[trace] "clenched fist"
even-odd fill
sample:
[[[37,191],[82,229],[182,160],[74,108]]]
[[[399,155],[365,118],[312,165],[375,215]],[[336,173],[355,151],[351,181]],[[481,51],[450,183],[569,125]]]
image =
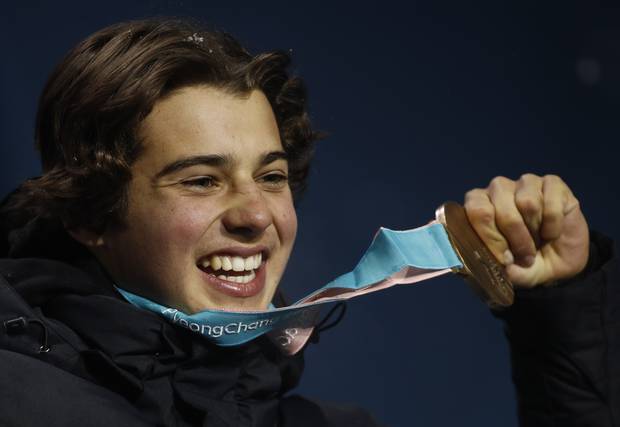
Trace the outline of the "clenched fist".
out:
[[[468,218],[477,233],[490,250],[505,267],[508,277],[515,286],[528,288],[552,283],[558,280],[570,278],[581,272],[587,263],[589,250],[589,236],[587,223],[581,211],[579,203],[569,188],[560,177],[553,175],[538,176],[531,174],[525,174],[516,181],[501,176],[492,179],[487,188],[470,190],[465,196],[465,207]]]

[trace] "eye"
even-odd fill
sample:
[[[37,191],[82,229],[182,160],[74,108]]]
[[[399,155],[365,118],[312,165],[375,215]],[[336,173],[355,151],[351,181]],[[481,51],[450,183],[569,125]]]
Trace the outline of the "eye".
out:
[[[263,175],[260,179],[260,181],[266,184],[270,188],[278,189],[283,187],[288,184],[288,176],[282,173],[268,173],[270,174]]]
[[[214,187],[216,183],[214,178],[210,176],[202,176],[204,177],[199,177],[186,180],[181,182],[182,185],[188,187],[206,188],[210,188]]]

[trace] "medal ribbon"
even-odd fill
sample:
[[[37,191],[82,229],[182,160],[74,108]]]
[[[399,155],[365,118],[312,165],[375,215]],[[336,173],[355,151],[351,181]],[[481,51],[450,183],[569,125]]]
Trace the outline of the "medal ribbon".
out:
[[[290,306],[260,311],[237,312],[210,309],[189,315],[173,308],[166,307],[117,287],[122,296],[136,306],[158,313],[173,323],[200,334],[221,346],[233,346],[242,344],[266,333],[286,354],[294,354],[302,348],[311,335],[323,305],[346,300],[350,298],[388,288],[398,284],[407,284],[425,280],[450,272],[454,268],[462,268],[462,263],[452,246],[443,225],[434,221],[426,225],[411,230],[399,231],[380,228],[368,249],[353,270],[338,277]]]

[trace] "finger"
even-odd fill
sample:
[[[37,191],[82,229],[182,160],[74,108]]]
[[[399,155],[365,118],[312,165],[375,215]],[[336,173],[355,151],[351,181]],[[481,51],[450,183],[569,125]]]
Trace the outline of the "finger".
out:
[[[540,177],[532,174],[523,174],[516,183],[515,204],[523,219],[525,224],[529,231],[534,241],[536,248],[541,247],[540,228],[542,223],[543,207],[543,194],[542,189],[544,180]]]
[[[492,180],[488,190],[489,197],[495,208],[495,220],[498,229],[508,242],[510,248],[515,258],[515,262],[528,267],[533,264],[536,251],[535,243],[515,203],[515,196],[516,186],[515,182],[503,177],[497,177]]]
[[[465,194],[464,206],[470,223],[478,235],[487,247],[500,262],[505,265],[511,264],[514,260],[507,241],[498,230],[495,223],[495,210],[485,189],[474,189]]]
[[[541,237],[547,241],[551,241],[559,238],[561,234],[565,216],[573,209],[578,206],[578,202],[568,187],[561,178],[555,175],[546,175],[543,179],[543,221],[541,231]]]

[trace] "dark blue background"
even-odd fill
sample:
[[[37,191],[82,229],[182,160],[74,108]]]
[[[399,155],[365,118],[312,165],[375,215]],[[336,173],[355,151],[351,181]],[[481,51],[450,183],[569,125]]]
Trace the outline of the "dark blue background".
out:
[[[524,172],[559,174],[572,186],[592,227],[620,237],[617,144],[619,140],[620,54],[619,10],[593,2],[498,2],[428,1],[347,3],[290,2],[132,1],[99,2],[57,1],[24,2],[2,6],[0,88],[0,193],[6,193],[24,179],[39,173],[32,135],[37,98],[52,67],[70,47],[95,30],[121,20],[156,15],[192,16],[233,34],[252,50],[293,49],[295,71],[307,80],[314,123],[332,136],[320,142],[309,190],[299,209],[300,228],[297,246],[283,285],[295,299],[353,267],[379,226],[404,229],[421,225],[433,218],[435,208],[446,199],[460,200],[468,189],[485,186],[498,173],[515,179]],[[401,287],[351,302],[346,319],[307,351],[307,371],[299,391],[313,397],[363,405],[389,426],[517,426],[507,350],[500,324],[457,277],[446,276],[411,287]]]

